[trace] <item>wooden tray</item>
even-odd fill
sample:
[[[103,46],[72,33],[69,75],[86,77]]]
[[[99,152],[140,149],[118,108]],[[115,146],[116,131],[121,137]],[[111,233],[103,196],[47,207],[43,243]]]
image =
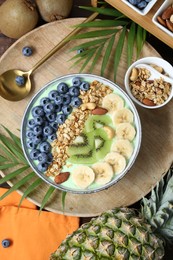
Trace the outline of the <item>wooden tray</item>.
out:
[[[140,152],[134,165],[122,180],[112,187],[104,191],[88,195],[79,195],[68,193],[66,197],[66,201],[65,214],[84,217],[95,216],[106,210],[110,209],[117,206],[127,206],[134,203],[139,200],[150,191],[151,187],[156,184],[171,165],[173,156],[173,145],[172,141],[173,131],[173,127],[172,100],[168,105],[161,109],[155,110],[150,110],[142,109],[137,107],[142,123],[142,144]],[[0,59],[0,74],[8,69],[17,68],[25,70],[29,70],[36,62],[52,48],[72,30],[72,25],[82,22],[83,18],[72,18],[47,24],[34,30],[21,38],[8,49]],[[69,48],[76,45],[76,40],[69,43],[58,52],[44,64],[34,72],[32,79],[33,86],[30,95],[22,101],[16,102],[10,102],[0,98],[1,107],[0,112],[0,117],[1,123],[11,130],[15,134],[19,135],[19,130],[23,114],[26,107],[32,96],[45,84],[49,81],[57,77],[70,73],[77,73],[79,68],[68,69],[71,64],[68,60],[75,54],[68,52]],[[46,209],[53,212],[62,213],[61,198],[61,192],[57,189],[53,194],[48,203]],[[119,67],[117,77],[117,84],[123,88],[123,83],[125,72],[127,68],[126,59],[127,55],[126,48],[124,48],[122,58]],[[48,188],[48,184],[44,184],[30,195],[29,199],[39,206]],[[160,56],[150,45],[146,43],[143,49],[141,56]],[[34,54],[30,57],[24,57],[21,52],[22,48],[27,45],[35,47]],[[106,72],[104,76],[113,81],[113,66],[111,65]],[[100,75],[100,64],[97,64],[94,74]],[[18,180],[17,178],[8,184],[12,185]],[[26,187],[20,188],[19,193],[22,193]],[[2,177],[8,172],[1,172]],[[87,73],[87,69],[83,72]],[[1,132],[4,130],[1,128]]]

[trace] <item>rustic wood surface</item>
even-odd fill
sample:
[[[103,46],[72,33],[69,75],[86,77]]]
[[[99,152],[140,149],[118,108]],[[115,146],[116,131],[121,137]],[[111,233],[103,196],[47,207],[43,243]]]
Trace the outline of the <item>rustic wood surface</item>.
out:
[[[168,105],[161,109],[152,111],[143,109],[137,107],[141,119],[142,127],[142,144],[140,152],[134,165],[125,177],[117,184],[107,190],[95,194],[85,195],[77,195],[69,193],[66,197],[66,203],[65,214],[70,215],[85,216],[95,216],[106,210],[110,209],[117,206],[125,206],[133,204],[149,192],[151,188],[162,176],[172,163],[173,146],[170,141],[173,133],[171,127],[173,118],[171,112],[172,100]],[[72,30],[72,25],[82,22],[83,18],[71,18],[47,24],[36,29],[22,37],[9,48],[0,59],[0,74],[6,70],[16,68],[24,70],[28,70],[44,55]],[[32,96],[45,84],[49,81],[61,75],[78,72],[79,68],[68,69],[71,64],[68,60],[75,54],[68,52],[69,48],[74,46],[77,42],[70,42],[44,64],[33,73],[32,78],[32,90],[29,96],[23,100],[18,102],[10,102],[1,98],[1,108],[0,113],[1,123],[17,134],[20,127],[23,114],[26,107]],[[53,195],[47,205],[46,209],[58,213],[62,213],[61,202],[61,192],[57,190]],[[118,85],[124,88],[123,83],[125,72],[127,68],[126,59],[127,55],[125,47],[122,56],[117,75],[117,81]],[[44,184],[30,195],[29,199],[39,206],[45,193],[48,188],[48,184]],[[160,56],[150,45],[146,43],[143,49],[141,56]],[[22,47],[28,45],[33,46],[35,50],[31,57],[24,57],[21,53]],[[110,66],[104,76],[113,81],[113,75],[112,66]],[[100,71],[100,63],[93,73],[99,75]],[[14,184],[19,179],[15,178],[10,185]],[[27,188],[23,186],[20,190],[21,193]],[[1,172],[3,177],[8,172]]]

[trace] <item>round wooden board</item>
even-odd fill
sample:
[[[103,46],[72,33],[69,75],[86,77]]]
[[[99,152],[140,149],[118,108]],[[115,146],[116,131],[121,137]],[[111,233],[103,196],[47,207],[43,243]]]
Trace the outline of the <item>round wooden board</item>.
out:
[[[47,210],[54,212],[83,217],[88,217],[95,216],[106,210],[119,206],[127,206],[136,202],[146,195],[168,169],[172,163],[173,151],[173,145],[172,141],[173,131],[173,118],[172,109],[173,101],[161,109],[155,110],[148,110],[137,107],[141,119],[142,127],[142,145],[138,156],[136,162],[124,178],[115,185],[104,191],[88,195],[80,195],[68,193],[66,197],[66,201],[65,212],[62,211],[61,195],[61,191],[57,190],[55,191],[46,206]],[[72,25],[75,25],[83,21],[83,18],[71,18],[47,24],[36,29],[21,38],[10,47],[1,58],[0,63],[0,74],[6,70],[16,68],[24,70],[28,70],[42,57],[72,30]],[[0,102],[1,106],[0,115],[1,124],[5,126],[18,136],[23,114],[26,107],[32,96],[43,86],[49,81],[66,74],[79,72],[79,66],[69,70],[71,63],[69,59],[74,56],[74,53],[69,53],[69,49],[78,43],[74,41],[69,43],[60,50],[50,59],[34,72],[32,76],[32,90],[29,96],[23,100],[18,102],[10,102],[0,98]],[[127,56],[126,48],[124,47],[122,56],[117,75],[117,84],[124,89],[123,82],[127,66],[126,60]],[[35,190],[28,198],[39,206],[48,188],[48,184],[45,183]],[[160,56],[150,45],[146,43],[142,51],[141,57],[152,56]],[[33,46],[35,50],[33,55],[29,57],[24,57],[21,52],[22,48],[27,45]],[[105,73],[106,78],[113,80],[113,60],[109,67]],[[98,63],[94,71],[94,74],[100,75],[100,64]],[[23,176],[14,179],[8,184],[12,185]],[[20,194],[27,188],[24,186],[19,191]],[[8,172],[1,172],[2,177],[8,173]],[[88,72],[86,68],[84,73]],[[1,128],[1,132],[5,131]]]

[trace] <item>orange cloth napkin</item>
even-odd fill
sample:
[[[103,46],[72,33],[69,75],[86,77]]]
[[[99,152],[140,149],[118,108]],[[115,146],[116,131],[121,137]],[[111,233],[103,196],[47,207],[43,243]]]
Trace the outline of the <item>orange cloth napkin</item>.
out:
[[[66,216],[50,212],[42,211],[40,215],[35,205],[29,201],[25,199],[21,206],[18,210],[18,204],[20,200],[21,196],[17,192],[13,192],[8,196],[0,202],[0,243],[5,239],[11,240],[11,245],[7,248],[3,248],[2,244],[0,244],[0,259],[5,260],[48,260],[51,253],[55,251],[62,241],[69,234],[70,234],[79,227],[79,217]],[[0,187],[0,196],[7,190]]]

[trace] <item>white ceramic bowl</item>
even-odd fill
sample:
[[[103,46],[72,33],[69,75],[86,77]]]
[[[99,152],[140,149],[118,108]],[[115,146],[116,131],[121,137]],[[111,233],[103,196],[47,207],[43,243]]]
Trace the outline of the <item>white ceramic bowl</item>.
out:
[[[121,179],[130,169],[134,163],[138,154],[140,148],[141,140],[141,125],[139,116],[137,111],[133,103],[127,94],[118,86],[114,83],[104,78],[95,75],[87,74],[70,74],[58,78],[48,83],[35,94],[30,102],[27,107],[24,114],[21,129],[21,138],[23,150],[27,160],[31,167],[36,173],[39,177],[43,179],[44,181],[60,190],[70,192],[82,194],[89,193],[97,192],[108,188],[113,185]],[[136,130],[136,134],[133,140],[132,139],[133,152],[130,158],[126,161],[126,167],[119,174],[115,174],[110,181],[103,185],[98,185],[97,183],[93,183],[88,187],[84,189],[76,186],[73,181],[71,173],[73,172],[73,168],[78,166],[78,164],[71,164],[70,169],[69,167],[70,164],[61,170],[64,172],[70,172],[70,176],[68,180],[60,184],[56,184],[53,177],[46,176],[45,172],[38,170],[38,160],[31,159],[30,153],[32,149],[28,148],[27,144],[28,140],[29,142],[26,132],[31,129],[28,126],[28,120],[33,120],[33,116],[32,111],[33,107],[40,106],[40,100],[44,97],[48,97],[48,93],[52,90],[56,90],[58,84],[63,82],[67,84],[69,87],[72,86],[72,79],[75,77],[79,77],[84,80],[90,83],[96,80],[105,85],[109,86],[112,91],[119,96],[124,100],[124,106],[130,109],[133,114],[133,124]],[[43,118],[47,115],[42,115]],[[40,149],[38,145],[36,148]],[[87,161],[87,165],[92,167],[92,165],[88,165]],[[115,137],[111,140],[114,141]],[[80,148],[79,151],[80,154]]]
[[[157,1],[158,0],[151,0],[144,9],[140,10],[140,9],[133,5],[129,2],[126,0],[122,0],[122,2],[123,2],[139,14],[144,16],[145,15],[148,13]]]
[[[124,82],[125,87],[128,94],[133,101],[140,106],[146,108],[150,109],[154,109],[162,107],[165,105],[172,99],[173,95],[173,67],[170,63],[163,59],[158,57],[146,57],[141,59],[140,59],[133,63],[128,69],[125,75]],[[162,104],[161,105],[149,106],[142,103],[134,97],[134,96],[131,91],[130,86],[130,81],[129,79],[131,74],[132,68],[133,68],[137,65],[139,65],[140,64],[145,64],[152,65],[150,64],[156,65],[163,68],[166,75],[168,75],[172,82],[172,85],[171,92],[168,99]]]
[[[162,14],[166,8],[172,4],[173,6],[173,0],[167,0],[163,2],[163,3],[154,15],[152,19],[152,22],[158,27],[166,33],[172,37],[173,37],[173,32],[172,32],[168,29],[162,25],[158,22],[157,17],[162,15]]]

